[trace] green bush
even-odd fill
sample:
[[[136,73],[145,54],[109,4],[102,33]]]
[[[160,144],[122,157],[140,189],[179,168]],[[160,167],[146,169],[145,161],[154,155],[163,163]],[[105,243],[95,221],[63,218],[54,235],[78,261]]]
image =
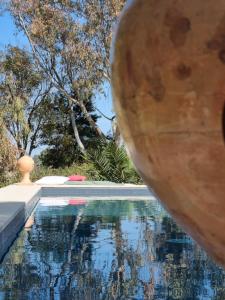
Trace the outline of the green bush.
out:
[[[84,163],[83,164],[77,165],[73,165],[69,167],[57,168],[48,168],[44,166],[37,166],[31,175],[32,181],[35,181],[45,176],[69,176],[75,174],[79,174],[87,177],[88,180],[100,180],[100,178],[98,174],[94,168],[92,164]]]
[[[87,152],[86,156],[86,160],[88,164],[92,165],[100,180],[105,180],[112,181],[118,183],[132,183],[137,184],[143,182],[135,170],[130,160],[124,147],[118,147],[114,141],[111,141],[107,143],[103,142],[99,144],[99,145],[96,149],[92,149]]]
[[[6,130],[2,121],[0,117],[0,140],[1,144],[0,149],[0,187],[4,186],[16,181],[17,174],[16,174],[15,170],[17,155],[16,147],[13,145],[9,138],[7,134],[7,130]]]
[[[15,171],[13,172],[0,173],[0,188],[8,185],[13,184],[19,181],[19,174]]]
[[[128,183],[139,184],[143,182],[135,170],[128,156],[124,147],[119,147],[112,141],[109,142],[101,142],[97,148],[89,150],[84,158],[84,163],[71,165],[73,166],[58,168],[51,168],[37,164],[34,170],[31,175],[32,181],[35,181],[45,176],[68,176],[74,174],[79,174],[87,177],[88,180],[93,181],[110,181],[118,183]],[[12,184],[19,181],[19,176],[17,172],[11,172],[4,176],[0,176],[0,187],[7,185]]]
[[[79,174],[87,177],[88,180],[101,180],[98,173],[94,168],[92,164],[84,163],[83,164],[77,165],[73,165],[69,167],[59,168],[50,168],[43,166],[36,166],[34,170],[31,175],[31,179],[33,182],[45,176],[67,176],[75,174]],[[7,186],[5,185],[13,184],[20,181],[20,177],[17,171],[13,172],[12,172],[5,174],[0,174],[0,187]]]

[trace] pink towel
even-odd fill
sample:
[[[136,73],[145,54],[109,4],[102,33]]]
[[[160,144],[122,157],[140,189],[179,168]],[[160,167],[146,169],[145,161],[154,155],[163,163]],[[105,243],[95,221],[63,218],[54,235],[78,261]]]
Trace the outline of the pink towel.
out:
[[[67,181],[85,181],[86,179],[86,177],[81,175],[72,175],[68,177],[70,179]]]

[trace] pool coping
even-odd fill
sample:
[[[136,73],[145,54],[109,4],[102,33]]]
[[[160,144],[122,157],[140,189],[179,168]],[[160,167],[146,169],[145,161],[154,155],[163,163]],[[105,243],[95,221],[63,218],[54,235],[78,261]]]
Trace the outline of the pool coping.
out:
[[[47,185],[31,184],[29,185],[13,184],[0,189],[0,262],[3,257],[19,233],[41,197],[84,197],[89,200],[152,200],[153,196],[146,186],[139,186],[130,184],[118,185],[107,184],[99,185]]]

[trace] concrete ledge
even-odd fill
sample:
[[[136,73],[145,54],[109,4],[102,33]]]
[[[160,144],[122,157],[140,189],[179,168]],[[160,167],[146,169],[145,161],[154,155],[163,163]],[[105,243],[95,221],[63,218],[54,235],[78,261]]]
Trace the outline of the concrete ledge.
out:
[[[41,193],[41,187],[34,185],[25,186],[19,185],[11,185],[0,189],[0,261],[3,256],[16,237],[19,232],[34,208],[40,197]]]

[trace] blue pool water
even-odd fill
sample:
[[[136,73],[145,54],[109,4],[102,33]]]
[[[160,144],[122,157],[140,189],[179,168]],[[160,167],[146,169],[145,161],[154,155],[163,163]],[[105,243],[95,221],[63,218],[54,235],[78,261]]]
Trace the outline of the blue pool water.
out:
[[[41,201],[34,214],[34,226],[29,230],[23,229],[0,265],[0,299],[30,300],[69,300],[73,299],[80,300],[148,299],[163,300],[183,299],[187,300],[198,299],[204,300],[209,299],[221,300],[225,299],[225,274],[223,270],[214,264],[198,245],[191,240],[174,222],[165,212],[156,201],[92,201],[82,205],[66,205],[66,200],[59,201],[57,207],[48,202]]]

